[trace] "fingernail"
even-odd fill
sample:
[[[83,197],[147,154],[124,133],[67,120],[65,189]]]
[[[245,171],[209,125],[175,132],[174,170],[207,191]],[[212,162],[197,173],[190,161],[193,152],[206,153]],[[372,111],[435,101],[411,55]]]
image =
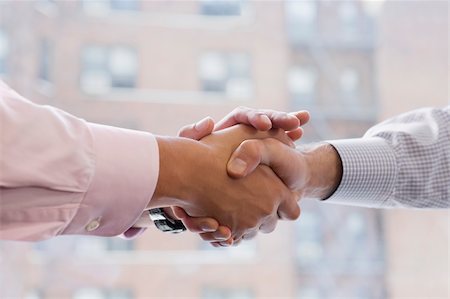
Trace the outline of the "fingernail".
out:
[[[202,223],[201,225],[200,223],[200,228],[201,228],[203,232],[213,232],[216,230],[208,224],[206,223]]]
[[[243,160],[239,158],[236,158],[231,161],[229,166],[231,171],[238,174],[242,174],[246,169],[247,167],[247,163]]]
[[[207,127],[209,122],[209,117],[207,117],[203,119],[195,124],[194,127],[196,131],[200,132],[204,131]]]
[[[220,240],[226,240],[229,238],[221,235],[217,236],[218,235],[214,235],[215,240],[219,241]]]
[[[229,247],[230,245],[226,242],[220,242],[219,244],[223,247]]]

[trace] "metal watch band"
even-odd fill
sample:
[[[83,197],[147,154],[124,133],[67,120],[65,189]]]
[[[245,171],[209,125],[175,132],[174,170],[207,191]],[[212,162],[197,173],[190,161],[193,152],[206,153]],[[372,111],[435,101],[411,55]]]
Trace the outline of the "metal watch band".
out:
[[[182,232],[186,230],[186,228],[183,223],[179,220],[175,220],[171,218],[166,214],[162,208],[156,208],[154,209],[150,209],[149,211],[149,215],[150,219],[154,222],[155,226],[160,230],[164,232],[178,233]]]

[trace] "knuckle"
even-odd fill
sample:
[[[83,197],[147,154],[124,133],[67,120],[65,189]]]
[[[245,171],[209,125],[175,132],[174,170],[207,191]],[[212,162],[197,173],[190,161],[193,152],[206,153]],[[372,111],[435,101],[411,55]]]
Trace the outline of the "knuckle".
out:
[[[242,105],[239,106],[234,109],[235,112],[246,111],[251,110],[247,107]]]
[[[190,124],[192,125],[187,125],[181,128],[178,132],[178,136],[182,137],[189,134],[193,129],[194,131],[194,124]]]

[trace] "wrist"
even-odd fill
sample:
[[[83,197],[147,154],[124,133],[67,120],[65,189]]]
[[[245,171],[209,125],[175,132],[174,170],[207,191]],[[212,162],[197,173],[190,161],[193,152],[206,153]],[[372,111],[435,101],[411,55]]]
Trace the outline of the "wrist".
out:
[[[190,181],[193,162],[196,156],[200,154],[201,144],[192,140],[184,138],[156,136],[156,139],[158,144],[159,150],[160,167],[157,185],[153,196],[149,204],[148,208],[152,208],[170,206],[184,206],[185,202],[191,198],[193,185]]]
[[[324,143],[302,153],[305,159],[307,167],[307,181],[305,191],[305,197],[310,198],[325,199],[332,195],[338,187],[342,177],[342,165],[340,157],[338,153],[332,145]]]

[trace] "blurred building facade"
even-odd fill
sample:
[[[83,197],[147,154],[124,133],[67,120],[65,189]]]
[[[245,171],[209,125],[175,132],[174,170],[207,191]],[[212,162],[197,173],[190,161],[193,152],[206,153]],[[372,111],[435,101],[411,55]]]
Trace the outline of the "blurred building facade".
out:
[[[56,1],[44,0],[32,2],[0,2],[0,75],[26,97],[39,103],[53,105],[90,121],[148,131],[158,134],[174,135],[180,127],[209,115],[217,120],[238,105],[286,110],[309,109],[313,114],[312,123],[306,127],[305,141],[361,136],[381,116],[386,116],[390,110],[383,108],[393,100],[383,94],[380,108],[377,69],[380,62],[389,73],[390,60],[376,55],[377,45],[385,36],[377,37],[377,20],[368,4],[362,1],[279,1],[268,2],[236,0],[167,1],[112,0],[100,1]],[[385,261],[402,254],[385,242],[384,231],[393,240],[394,220],[384,222],[379,211],[303,202],[301,219],[296,223],[281,223],[274,234],[263,236],[238,248],[219,250],[210,248],[191,234],[170,236],[151,229],[135,241],[94,238],[62,238],[33,245],[2,242],[1,281],[5,298],[25,297],[30,298],[253,298],[385,298],[392,294],[402,294],[394,277],[388,277]]]

